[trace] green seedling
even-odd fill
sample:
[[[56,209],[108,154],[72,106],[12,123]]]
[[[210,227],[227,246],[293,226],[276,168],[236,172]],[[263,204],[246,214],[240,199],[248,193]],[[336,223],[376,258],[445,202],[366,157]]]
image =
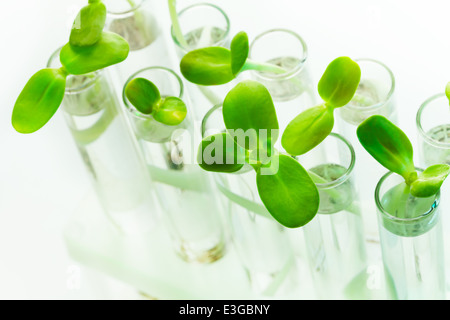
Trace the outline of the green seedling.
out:
[[[230,49],[219,47],[209,47],[197,49],[189,52],[183,57],[180,63],[180,70],[184,77],[189,81],[196,84],[206,86],[226,84],[236,78],[242,72],[249,70],[254,70],[262,72],[268,72],[278,74],[282,74],[288,72],[284,69],[272,64],[264,63],[253,61],[248,58],[249,50],[249,42],[247,34],[242,31],[235,35],[231,43]]]
[[[322,104],[311,108],[303,112],[296,117],[289,123],[284,132],[281,141],[283,148],[290,154],[295,156],[304,154],[312,149],[322,142],[331,132],[334,126],[334,110],[347,104],[353,97],[358,87],[361,76],[361,71],[359,65],[348,57],[339,57],[331,62],[326,69],[318,84],[318,91],[320,96],[323,100]]]
[[[363,147],[382,165],[389,170],[398,174],[403,177],[411,195],[420,198],[426,198],[435,195],[450,172],[450,165],[442,164],[433,165],[427,168],[422,172],[418,174],[415,168],[413,160],[413,148],[411,142],[403,131],[384,117],[379,115],[375,115],[370,117],[360,124],[357,130],[357,136]]]
[[[42,69],[32,76],[20,94],[15,104],[12,115],[12,125],[19,133],[32,133],[40,129],[51,119],[62,103],[66,86],[66,80],[69,75],[78,75],[87,74],[121,62],[127,58],[129,51],[129,45],[123,38],[116,34],[103,31],[106,14],[106,8],[100,0],[89,0],[89,4],[81,9],[73,25],[70,36],[70,41],[62,49],[60,53],[61,69]]]
[[[125,95],[134,107],[140,112],[147,115],[151,114],[156,121],[171,126],[175,126],[183,122],[187,114],[187,109],[185,103],[180,99],[176,97],[161,97],[159,90],[151,81],[143,78],[135,78],[129,82],[125,88]]]
[[[273,147],[278,137],[278,121],[274,105],[268,90],[258,82],[248,80],[238,84],[228,93],[223,103],[223,117],[227,131],[203,139],[198,152],[198,163],[204,170],[214,172],[231,173],[239,171],[246,163],[251,165],[256,173],[256,182],[259,195],[264,205],[273,218],[284,226],[291,228],[301,227],[309,222],[318,213],[319,201],[319,194],[316,186],[307,171],[295,160],[289,156],[281,154]]]

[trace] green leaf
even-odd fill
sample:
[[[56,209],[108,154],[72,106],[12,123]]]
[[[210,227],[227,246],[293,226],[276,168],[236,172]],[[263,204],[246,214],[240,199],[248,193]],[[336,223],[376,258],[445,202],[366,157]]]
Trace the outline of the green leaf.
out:
[[[319,105],[303,112],[291,121],[286,128],[283,134],[281,142],[284,149],[291,155],[300,155],[309,151],[321,143],[331,132],[334,126],[334,117],[332,108],[328,108],[324,105]]]
[[[272,166],[266,169],[274,168],[270,174],[263,174],[262,168],[257,174],[257,186],[260,197],[267,209],[274,219],[284,226],[290,228],[295,228],[303,226],[313,219],[318,211],[319,205],[319,194],[316,186],[306,171],[297,161],[290,157],[285,155],[277,155],[272,161]]]
[[[329,106],[335,108],[344,106],[352,99],[358,87],[361,76],[361,71],[359,65],[348,57],[339,57],[331,62],[328,66],[318,84],[318,91],[321,97],[326,103]]]
[[[180,70],[184,77],[190,82],[201,85],[221,85],[229,82],[235,78],[234,74],[232,73],[231,62],[231,51],[222,47],[208,47],[194,50],[186,54],[182,59],[180,63]]]
[[[87,47],[79,47],[73,46],[69,43],[62,48],[60,55],[60,59],[62,64],[70,74],[77,75],[85,74],[96,71],[121,62],[127,58],[129,51],[129,45],[122,37],[114,33],[107,32],[103,32],[100,40],[94,45]]]
[[[247,80],[239,83],[228,93],[223,103],[223,114],[225,126],[239,145],[249,150],[255,149],[261,147],[268,147],[277,140],[279,127],[275,108],[270,93],[261,83],[251,80]]]
[[[411,184],[411,194],[416,197],[426,198],[435,195],[439,190],[442,184],[449,174],[450,172],[450,166],[445,164],[437,164],[429,167],[421,173],[417,179]]]
[[[125,89],[125,94],[127,98],[134,107],[139,111],[144,114],[151,114],[155,105],[159,103],[161,99],[160,93],[157,87],[150,81],[146,79],[142,78],[135,78],[128,83]]]
[[[249,43],[247,34],[244,32],[239,32],[232,40],[230,48],[231,50],[231,63],[232,73],[236,76],[241,70],[247,60],[249,52]]]
[[[198,152],[197,160],[201,168],[207,171],[229,173],[238,171],[245,165],[245,150],[238,146],[230,135],[226,133],[220,133],[207,137],[201,141]]]
[[[31,77],[20,94],[15,104],[12,115],[12,124],[16,131],[23,133],[32,133],[38,130],[46,124],[53,116],[61,104],[65,93],[66,79],[66,75],[61,69],[43,69]]]
[[[75,20],[71,31],[70,38],[70,44],[74,46],[78,46],[82,47],[87,46],[91,46],[98,42],[102,36],[102,32],[105,25],[106,17],[106,9],[105,5],[101,2],[97,2],[88,5],[81,9]]]
[[[170,126],[174,126],[182,123],[185,118],[187,114],[187,109],[185,103],[180,99],[176,97],[167,97],[161,101],[157,108],[153,109],[153,116],[155,120],[162,123]]]
[[[450,103],[450,82],[446,85],[446,89],[445,91],[446,95],[449,100]]]
[[[389,170],[399,174],[404,177],[408,185],[412,180],[416,178],[416,174],[413,159],[413,149],[410,141],[404,132],[384,117],[379,115],[374,115],[362,122],[357,129],[357,136],[363,147],[382,165]]]

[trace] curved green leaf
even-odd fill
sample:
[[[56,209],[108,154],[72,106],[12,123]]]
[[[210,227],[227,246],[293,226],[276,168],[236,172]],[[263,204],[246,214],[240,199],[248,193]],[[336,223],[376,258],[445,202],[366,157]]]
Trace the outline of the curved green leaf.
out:
[[[199,147],[197,158],[198,163],[202,169],[208,171],[230,173],[238,171],[245,165],[245,150],[238,146],[229,134],[225,133],[220,133],[204,138]]]
[[[272,161],[273,171],[269,174],[262,174],[262,170],[258,171],[257,176],[257,186],[260,197],[262,201],[274,219],[284,226],[290,228],[295,228],[303,226],[313,219],[318,212],[319,204],[319,194],[316,186],[306,171],[297,161],[290,157],[285,155],[276,155]],[[277,161],[277,165],[273,164]]]
[[[321,143],[331,132],[334,126],[334,117],[332,108],[328,108],[324,105],[319,105],[303,112],[291,121],[286,128],[283,134],[281,142],[284,149],[291,155],[300,155],[309,151]]]
[[[161,101],[157,108],[153,109],[153,116],[155,120],[162,123],[170,126],[174,126],[179,124],[183,122],[186,117],[187,113],[187,109],[185,103],[180,99],[176,97],[167,97]]]
[[[442,184],[449,174],[450,172],[450,166],[445,164],[438,164],[429,167],[421,173],[415,181],[411,185],[411,194],[416,197],[420,197],[424,198],[432,196],[436,194],[439,190]]]
[[[65,94],[66,78],[66,74],[59,69],[43,69],[31,77],[20,94],[15,104],[12,115],[12,124],[16,131],[23,133],[32,133],[38,130],[46,124],[53,116],[61,104]]]
[[[278,131],[279,127],[276,113],[272,98],[265,86],[258,82],[249,80],[238,83],[228,94],[223,103],[223,114],[225,126],[236,141],[240,145],[248,150],[255,149],[261,147],[267,147],[269,142],[274,144],[278,136]]]
[[[232,40],[230,48],[231,50],[231,63],[232,73],[236,76],[241,70],[247,60],[249,52],[249,42],[248,37],[246,33],[242,31],[237,34]]]
[[[114,33],[107,32],[103,32],[100,40],[94,45],[87,47],[81,47],[73,46],[69,43],[63,47],[60,53],[60,59],[62,64],[70,74],[77,75],[85,74],[96,71],[121,62],[127,58],[129,51],[129,45],[122,37]]]
[[[410,141],[404,132],[384,117],[379,115],[374,115],[362,122],[357,129],[357,136],[362,145],[379,163],[389,170],[399,174],[404,177],[409,185],[411,179],[415,179],[416,172],[413,161],[413,149]]]
[[[231,51],[222,47],[208,47],[194,50],[186,54],[182,59],[180,63],[180,70],[184,77],[190,82],[201,85],[221,85],[229,82],[235,78],[234,74],[232,73],[231,62]]]
[[[81,46],[81,47],[93,45],[99,41],[102,36],[102,32],[105,25],[106,17],[106,9],[105,5],[101,2],[95,2],[97,3],[92,3],[82,8],[78,14],[75,20],[71,31],[70,38],[70,44],[74,46]]]
[[[135,108],[139,111],[144,114],[151,114],[155,105],[159,103],[161,99],[160,93],[157,87],[150,81],[146,79],[142,78],[135,78],[128,83],[125,89],[125,96]]]
[[[358,87],[361,76],[361,71],[359,65],[348,57],[339,57],[330,63],[321,78],[318,85],[318,91],[321,97],[326,103],[329,106],[335,108],[344,106],[352,99]]]

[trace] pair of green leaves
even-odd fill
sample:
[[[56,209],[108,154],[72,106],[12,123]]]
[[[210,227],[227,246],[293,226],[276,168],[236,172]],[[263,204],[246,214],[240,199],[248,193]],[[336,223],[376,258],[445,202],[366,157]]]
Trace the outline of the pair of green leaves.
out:
[[[223,105],[223,117],[228,132],[218,134],[205,138],[200,145],[198,153],[198,163],[206,171],[230,173],[239,171],[247,162],[256,170],[256,182],[261,200],[273,218],[286,227],[293,228],[302,226],[309,222],[317,213],[319,204],[319,196],[317,188],[305,169],[295,160],[288,156],[280,154],[273,150],[273,146],[278,137],[278,120],[272,99],[267,89],[260,82],[250,81],[243,81],[234,87],[225,98]]]
[[[148,80],[143,78],[135,78],[129,82],[125,88],[125,94],[127,98],[136,109],[140,112],[147,115],[151,114],[156,121],[171,126],[177,125],[183,122],[187,114],[187,109],[185,103],[180,99],[176,97],[168,97],[162,98],[160,93],[155,84]]]
[[[191,82],[200,85],[219,85],[227,83],[235,79],[240,72],[247,70],[255,70],[279,73],[285,73],[285,70],[274,65],[269,65],[248,60],[249,50],[249,42],[247,34],[241,31],[233,38],[229,49],[221,47],[210,47],[197,49],[187,53],[182,59],[180,63],[180,68],[181,72],[186,79]]]
[[[106,6],[99,0],[89,0],[89,4],[81,9],[76,18],[72,27],[69,43],[64,46],[60,53],[60,60],[65,69],[69,74],[76,75],[80,75],[90,73],[121,62],[126,59],[129,53],[129,45],[122,37],[117,34],[103,31],[106,19]]]
[[[358,139],[366,150],[382,165],[389,170],[402,176],[405,180],[406,184],[410,186],[410,191],[413,196],[418,197],[429,197],[435,195],[450,172],[450,166],[443,164],[432,165],[418,175],[415,168],[413,160],[413,148],[411,142],[403,131],[383,116],[375,115],[367,119],[358,126],[357,133]]]
[[[74,23],[70,36],[70,42],[63,47],[60,53],[60,60],[62,65],[61,69],[43,69],[36,73],[27,83],[16,101],[12,116],[12,125],[19,133],[32,133],[43,127],[53,116],[62,102],[66,85],[66,79],[68,75],[78,75],[90,73],[121,62],[127,58],[129,51],[128,43],[123,38],[116,34],[103,31],[106,18],[106,7],[98,0],[89,0],[89,4],[81,9]]]
[[[281,140],[283,148],[290,154],[295,155],[300,155],[309,151],[322,142],[331,132],[334,126],[334,109],[344,106],[351,101],[358,87],[361,76],[361,71],[359,65],[348,57],[339,57],[331,62],[326,69],[319,82],[318,87],[319,94],[324,101],[324,103],[303,112],[291,121],[284,132]]]

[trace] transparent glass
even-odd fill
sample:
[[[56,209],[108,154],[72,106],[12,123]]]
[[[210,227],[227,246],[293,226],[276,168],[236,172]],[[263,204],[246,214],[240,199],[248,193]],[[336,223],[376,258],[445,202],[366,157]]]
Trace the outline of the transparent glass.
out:
[[[359,191],[365,226],[366,237],[369,242],[374,244],[373,250],[375,255],[379,255],[379,235],[376,217],[376,209],[373,198],[374,189],[380,177],[384,174],[385,170],[362,146],[359,141],[356,134],[356,130],[359,124],[372,115],[382,115],[397,125],[397,112],[394,99],[395,85],[395,79],[391,70],[385,65],[378,61],[370,59],[355,59],[361,69],[361,80],[357,90],[353,99],[345,106],[336,110],[336,130],[344,136],[354,146],[357,160],[354,168],[355,184]]]
[[[119,228],[126,233],[134,233],[148,230],[154,225],[156,217],[153,187],[135,138],[121,110],[121,105],[112,85],[106,69],[89,74],[78,76],[69,76],[67,80],[66,91],[61,108],[68,126],[79,150],[85,165],[89,172],[98,195],[105,210]],[[57,69],[61,66],[59,60],[60,49],[53,54],[48,63],[48,67]]]
[[[130,44],[130,51],[126,60],[111,67],[115,74],[114,80],[118,82],[117,86],[119,91],[131,74],[137,70],[141,69],[143,65],[149,65],[158,60],[158,64],[170,67],[173,59],[167,49],[167,44],[165,38],[162,34],[157,8],[157,4],[155,0],[105,0],[104,2],[108,10],[107,15],[106,30],[119,34]]]
[[[208,3],[199,3],[187,7],[181,10],[178,14],[178,19],[181,31],[188,46],[181,44],[176,37],[173,26],[171,28],[171,33],[172,39],[175,44],[180,59],[189,51],[205,47],[215,46],[228,47],[230,42],[229,31],[230,33],[230,21],[227,15],[222,9],[215,5]]]
[[[450,111],[449,100],[444,93],[432,96],[422,104],[417,113],[416,122],[418,133],[418,141],[421,165],[425,167],[435,164],[450,164]]]
[[[224,199],[230,203],[232,209],[229,215],[231,237],[241,262],[247,273],[252,288],[256,293],[268,296],[275,296],[290,293],[295,288],[297,279],[295,258],[290,238],[289,230],[281,225],[272,218],[260,199],[256,184],[256,173],[247,163],[244,168],[236,173],[230,174],[213,173],[218,188],[222,194]],[[225,131],[221,105],[217,105],[208,112],[202,122],[202,137]]]
[[[423,102],[418,111],[416,117],[416,124],[418,133],[419,165],[425,168],[435,164],[450,164],[450,109],[449,100],[444,93],[434,95]],[[444,230],[449,230],[450,226],[450,218],[446,213],[441,217]],[[446,248],[445,253],[446,266],[447,274],[450,274],[450,251]],[[450,186],[448,182],[444,182],[441,188],[441,194],[449,194],[450,190]],[[442,212],[448,212],[448,203],[444,201],[440,205]],[[444,243],[450,243],[450,233],[444,233]],[[447,290],[450,290],[450,278],[447,276]]]
[[[145,157],[148,169],[153,180],[156,184],[156,193],[160,204],[163,210],[163,216],[172,238],[175,250],[181,258],[189,262],[211,263],[223,257],[226,247],[226,236],[223,221],[226,209],[221,206],[209,175],[200,168],[193,160],[192,149],[193,130],[191,119],[187,118],[178,126],[168,126],[154,120],[151,115],[142,114],[133,107],[124,94],[123,98],[131,122]],[[171,70],[163,67],[150,67],[139,71],[129,78],[128,82],[137,77],[145,78],[153,82],[158,88],[162,96],[174,96],[184,100],[189,109],[189,102],[183,93],[183,83],[177,74]]]
[[[107,17],[106,28],[107,30],[118,34],[124,38],[130,45],[130,51],[136,51],[144,48],[150,45],[158,36],[158,25],[156,19],[153,15],[148,6],[149,2],[148,0],[103,0],[104,3],[107,8]]]
[[[380,234],[381,247],[386,281],[388,290],[388,296],[393,299],[406,300],[431,299],[445,299],[445,280],[443,242],[442,226],[440,216],[440,194],[427,198],[415,198],[409,194],[409,190],[401,176],[391,172],[384,175],[378,182],[375,193],[375,197]]]
[[[200,48],[214,46],[229,47],[230,41],[230,21],[227,15],[222,9],[215,5],[208,3],[199,3],[187,7],[178,12],[178,19],[181,31],[188,46],[181,44],[176,37],[173,26],[171,28],[171,35],[179,61],[189,51]],[[230,83],[217,86],[199,86],[186,81],[187,90],[189,91],[193,106],[194,117],[197,121],[201,121],[208,110],[214,105],[221,103],[228,92],[236,84],[234,80]]]
[[[326,299],[359,299],[368,297],[366,282],[367,257],[365,248],[364,229],[358,196],[353,183],[353,170],[355,163],[355,151],[348,141],[339,134],[331,133],[321,144],[306,154],[298,157],[298,161],[309,171],[319,191],[320,199],[319,211],[315,218],[302,228],[304,236],[312,273],[316,284],[319,297]]]
[[[250,61],[276,66],[285,72],[280,73],[256,71],[252,70],[250,74],[251,78],[263,84],[269,91],[277,107],[277,114],[280,125],[281,132],[283,132],[288,123],[296,116],[306,109],[310,108],[316,104],[314,89],[307,63],[308,51],[305,41],[297,34],[291,30],[283,29],[273,29],[264,32],[255,37],[250,46],[249,57]]]

